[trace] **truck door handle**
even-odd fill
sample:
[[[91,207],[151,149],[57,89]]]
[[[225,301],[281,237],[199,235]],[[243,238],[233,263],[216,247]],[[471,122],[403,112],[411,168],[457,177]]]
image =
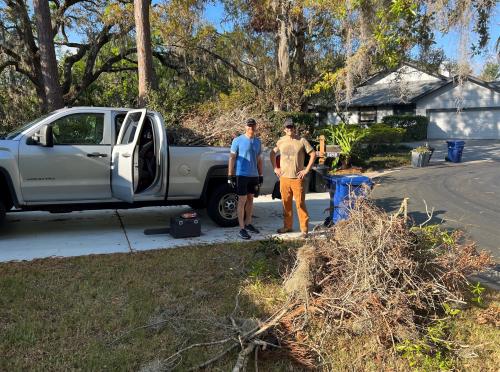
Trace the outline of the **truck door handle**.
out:
[[[123,157],[127,158],[131,156],[129,153],[123,153],[122,156]]]
[[[107,157],[107,154],[95,152],[93,153],[89,153],[88,152],[87,157],[94,158],[102,158]]]

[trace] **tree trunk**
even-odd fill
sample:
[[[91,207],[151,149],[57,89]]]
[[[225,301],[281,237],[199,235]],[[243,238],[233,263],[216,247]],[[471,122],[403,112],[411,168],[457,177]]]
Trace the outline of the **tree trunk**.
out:
[[[305,78],[307,73],[307,69],[305,59],[306,36],[307,26],[306,21],[303,14],[303,9],[297,17],[294,27],[295,56],[294,62],[296,66],[296,71],[301,79]]]
[[[47,101],[46,91],[45,90],[45,86],[42,75],[41,70],[40,70],[36,68],[40,66],[35,66],[35,75],[40,76],[39,80],[38,78],[38,83],[34,83],[36,92],[37,94],[39,107],[41,112],[45,113],[49,111],[49,105]]]
[[[139,94],[138,99],[138,106],[143,108],[146,104],[148,89],[156,89],[156,82],[154,74],[152,54],[151,40],[150,23],[149,18],[150,0],[134,0],[134,12],[136,31],[137,57],[138,61]]]
[[[291,78],[291,63],[290,52],[292,44],[292,34],[291,9],[292,3],[287,0],[273,0],[272,7],[277,17],[277,28],[275,37],[276,71],[275,77],[276,81],[275,86],[275,95],[273,101],[274,110],[279,111],[285,109],[285,102],[286,98],[284,93]]]
[[[279,1],[278,16],[278,49],[277,58],[278,62],[279,76],[282,81],[288,80],[290,73],[290,40],[291,36],[290,9],[290,1],[281,0]]]
[[[51,18],[48,0],[33,0],[34,9],[36,20],[39,45],[39,49],[41,69],[49,110],[61,109],[64,105],[62,95],[62,91],[59,83],[57,63],[53,39],[53,31],[51,23]]]

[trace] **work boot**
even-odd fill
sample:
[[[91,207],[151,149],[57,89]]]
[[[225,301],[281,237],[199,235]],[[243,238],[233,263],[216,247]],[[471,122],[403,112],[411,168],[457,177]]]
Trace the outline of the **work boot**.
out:
[[[302,232],[301,235],[302,238],[305,239],[309,238],[309,233],[307,232]]]
[[[239,231],[239,235],[242,239],[247,240],[251,239],[251,237],[246,230],[247,229],[242,229]]]
[[[245,229],[253,233],[259,234],[261,232],[251,224],[249,224],[245,226]]]
[[[288,233],[293,231],[292,229],[288,229],[283,227],[284,228],[279,228],[277,231],[278,234],[283,234]]]

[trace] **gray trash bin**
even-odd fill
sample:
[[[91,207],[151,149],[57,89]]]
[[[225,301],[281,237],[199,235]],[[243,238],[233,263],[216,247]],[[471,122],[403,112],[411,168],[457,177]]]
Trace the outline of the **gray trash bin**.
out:
[[[424,167],[428,165],[432,154],[431,152],[420,152],[412,151],[411,154],[411,161],[412,167]]]
[[[328,171],[329,167],[328,167],[324,165],[318,165],[312,168],[313,172],[310,173],[311,177],[310,188],[309,190],[312,192],[324,192],[328,191],[328,188],[325,181],[325,177]]]

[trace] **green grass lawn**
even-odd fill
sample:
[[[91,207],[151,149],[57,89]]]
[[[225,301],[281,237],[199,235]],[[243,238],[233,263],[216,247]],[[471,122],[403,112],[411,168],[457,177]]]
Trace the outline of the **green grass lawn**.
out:
[[[252,318],[266,318],[285,301],[279,274],[279,253],[288,248],[275,242],[252,242],[180,248],[129,254],[96,255],[83,257],[0,264],[0,370],[138,370],[166,358],[182,347],[195,343],[219,340],[233,334],[228,316],[233,312],[236,297],[239,292],[239,308],[235,316],[250,325]],[[467,316],[463,313],[463,321],[458,321],[456,329],[462,343],[485,344],[478,349],[481,358],[470,359],[470,363],[462,365],[472,371],[499,361],[498,349],[499,331],[489,324],[479,325],[474,320],[476,315]],[[182,370],[200,363],[224,349],[224,345],[192,349],[179,360],[177,370]],[[285,358],[276,359],[273,353],[260,360],[260,369],[264,371],[287,371],[296,368]],[[213,366],[211,370],[227,371],[233,367],[236,353],[232,353]],[[347,354],[361,352],[347,348]]]
[[[236,294],[241,291],[240,301],[241,313],[237,315],[244,318],[265,317],[274,300],[261,298],[257,302],[252,294],[262,292],[252,280],[252,261],[259,243],[203,246],[129,254],[112,254],[63,259],[46,259],[29,262],[0,264],[0,370],[27,370],[35,367],[39,370],[65,370],[74,369],[97,370],[135,370],[158,358],[165,358],[183,345],[216,340],[225,336],[230,326],[228,316],[233,311]],[[198,349],[184,356],[183,365],[193,365],[206,359],[218,349]],[[135,328],[160,321],[166,321],[157,327],[137,329],[118,342],[113,343],[118,337]],[[233,356],[219,367],[225,371],[234,360]]]
[[[398,167],[411,165],[411,156],[410,151],[411,149],[404,146],[395,146],[393,147],[388,147],[379,151],[375,151],[365,160],[360,165],[369,171],[374,170],[388,169]]]

